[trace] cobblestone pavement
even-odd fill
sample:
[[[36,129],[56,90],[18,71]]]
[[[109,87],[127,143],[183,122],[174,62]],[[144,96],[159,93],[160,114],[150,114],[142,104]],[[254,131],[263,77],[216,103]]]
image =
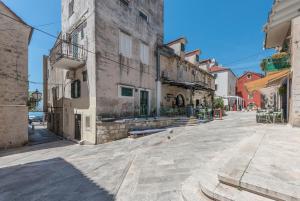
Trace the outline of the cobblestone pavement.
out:
[[[197,126],[176,128],[170,131],[136,139],[126,139],[102,145],[92,146],[82,146],[66,141],[60,141],[1,152],[0,153],[0,201],[65,201],[108,201],[112,200],[127,201],[182,201],[181,190],[181,184],[196,170],[200,169],[211,159],[223,151],[233,146],[246,137],[253,135],[260,126],[255,123],[255,113],[231,113],[222,121],[216,121]]]

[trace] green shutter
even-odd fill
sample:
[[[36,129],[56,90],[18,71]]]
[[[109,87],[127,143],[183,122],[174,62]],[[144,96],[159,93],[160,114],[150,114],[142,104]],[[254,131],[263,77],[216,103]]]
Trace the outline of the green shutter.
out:
[[[81,96],[81,84],[80,80],[77,80],[77,98],[80,98]]]

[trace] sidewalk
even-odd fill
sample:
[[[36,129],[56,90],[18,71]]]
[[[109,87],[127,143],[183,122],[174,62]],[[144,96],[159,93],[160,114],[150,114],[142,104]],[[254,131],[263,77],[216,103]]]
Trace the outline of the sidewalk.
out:
[[[202,197],[218,200],[238,200],[242,201],[254,199],[255,200],[282,200],[289,201],[300,200],[300,129],[286,126],[270,125],[263,125],[257,128],[256,134],[243,141],[237,146],[228,150],[213,160],[203,169],[198,171],[183,184],[183,194],[188,198],[185,200],[197,200],[196,191],[199,191],[199,188],[195,187],[200,181],[200,192],[204,194]]]

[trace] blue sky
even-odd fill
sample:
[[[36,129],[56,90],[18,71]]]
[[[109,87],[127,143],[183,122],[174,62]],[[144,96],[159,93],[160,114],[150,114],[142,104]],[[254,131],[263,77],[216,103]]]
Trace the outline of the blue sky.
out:
[[[167,42],[182,36],[186,37],[188,41],[187,51],[199,48],[203,51],[200,59],[215,58],[223,65],[232,68],[235,73],[239,75],[248,70],[260,72],[259,64],[261,59],[271,54],[273,51],[263,51],[263,42],[264,38],[263,27],[267,20],[268,13],[271,8],[273,0],[172,0],[165,0],[165,41]],[[29,24],[56,35],[60,32],[60,0],[2,0],[7,5]],[[48,54],[54,42],[54,39],[39,32],[35,32],[30,45],[29,54],[29,80],[33,81],[42,82],[42,56]],[[38,89],[42,91],[42,85],[30,84],[30,90]]]

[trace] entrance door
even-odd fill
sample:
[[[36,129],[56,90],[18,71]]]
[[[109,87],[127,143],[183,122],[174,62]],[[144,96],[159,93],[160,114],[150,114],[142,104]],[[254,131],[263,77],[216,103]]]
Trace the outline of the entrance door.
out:
[[[140,91],[140,115],[143,116],[147,116],[149,111],[148,112],[149,104],[149,92],[147,91]]]
[[[76,31],[74,34],[73,32],[72,39],[72,44],[73,58],[77,59],[78,57],[78,34]]]
[[[81,139],[81,116],[80,114],[76,114],[75,117],[75,139],[80,141]]]

